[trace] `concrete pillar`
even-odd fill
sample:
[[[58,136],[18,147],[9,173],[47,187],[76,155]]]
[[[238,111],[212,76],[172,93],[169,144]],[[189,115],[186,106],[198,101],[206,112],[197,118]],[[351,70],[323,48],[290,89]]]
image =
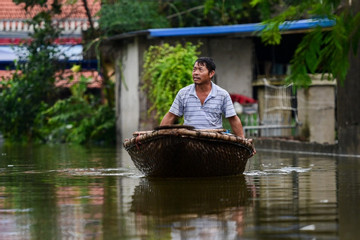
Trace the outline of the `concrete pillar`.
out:
[[[335,81],[318,80],[319,76],[314,76],[312,85],[309,88],[297,90],[298,116],[301,124],[299,133],[301,137],[311,142],[334,144],[335,142],[335,93],[336,85]]]
[[[124,46],[121,50],[121,54],[116,63],[116,96],[117,138],[118,142],[122,142],[126,138],[131,137],[133,132],[139,130],[140,103],[139,100],[139,75],[140,77],[139,68],[139,50],[137,37],[133,42],[124,45]]]

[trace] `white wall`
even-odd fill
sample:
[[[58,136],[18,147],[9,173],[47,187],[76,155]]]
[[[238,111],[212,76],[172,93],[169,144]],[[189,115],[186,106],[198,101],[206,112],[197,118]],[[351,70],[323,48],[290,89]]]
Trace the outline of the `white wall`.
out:
[[[139,130],[140,103],[139,102],[139,75],[140,77],[139,68],[139,50],[137,37],[133,42],[124,45],[123,51],[121,59],[122,65],[122,75],[117,77],[117,81],[120,86],[120,91],[119,98],[117,98],[118,104],[120,111],[117,111],[120,125],[121,138],[123,139],[131,137],[133,132]],[[118,80],[121,78],[121,81]]]
[[[209,43],[210,53],[216,64],[216,78],[217,84],[231,93],[241,94],[252,98],[253,61],[252,63],[253,44],[251,39],[230,39],[222,38],[220,39],[212,39]]]
[[[297,91],[298,113],[299,120],[302,124],[300,128],[300,134],[311,142],[334,144],[335,142],[335,99],[336,83],[334,82],[323,80],[315,80],[313,77],[313,82],[308,89],[300,89]]]

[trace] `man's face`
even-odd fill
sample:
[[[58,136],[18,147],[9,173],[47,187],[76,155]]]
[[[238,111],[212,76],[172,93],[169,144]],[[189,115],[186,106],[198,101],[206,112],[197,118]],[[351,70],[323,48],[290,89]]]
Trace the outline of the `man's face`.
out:
[[[209,72],[205,64],[199,64],[197,61],[194,66],[192,74],[193,80],[195,84],[202,84],[207,83],[211,81],[211,79],[215,73],[215,71],[213,71]]]

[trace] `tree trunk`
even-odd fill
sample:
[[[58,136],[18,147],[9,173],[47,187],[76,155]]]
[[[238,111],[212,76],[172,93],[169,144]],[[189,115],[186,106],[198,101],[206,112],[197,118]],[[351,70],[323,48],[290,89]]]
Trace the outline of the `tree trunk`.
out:
[[[94,26],[92,18],[90,11],[88,7],[87,0],[82,0],[85,11],[88,18],[88,19],[90,26],[91,32],[94,32]]]
[[[349,54],[350,64],[350,68],[347,76],[344,82],[343,86],[338,82],[337,107],[338,133],[338,137],[339,149],[340,153],[349,154],[360,154],[360,82],[360,43],[358,43],[359,47],[358,48],[357,54],[355,57],[352,51]],[[360,1],[352,1],[351,9],[353,10],[354,15],[360,11]]]

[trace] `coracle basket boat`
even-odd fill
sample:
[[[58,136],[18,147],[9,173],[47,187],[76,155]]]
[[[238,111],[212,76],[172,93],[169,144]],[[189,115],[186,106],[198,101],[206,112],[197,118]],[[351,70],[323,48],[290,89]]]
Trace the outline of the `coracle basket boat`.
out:
[[[172,125],[168,126],[161,126],[152,131],[144,131],[134,132],[132,139],[126,139],[123,143],[124,148],[126,149],[135,165],[141,172],[150,177],[207,177],[237,175],[243,173],[248,159],[253,155],[254,149],[252,141],[238,137],[234,135],[225,133],[225,129],[219,129],[197,130],[190,126],[180,125]]]

